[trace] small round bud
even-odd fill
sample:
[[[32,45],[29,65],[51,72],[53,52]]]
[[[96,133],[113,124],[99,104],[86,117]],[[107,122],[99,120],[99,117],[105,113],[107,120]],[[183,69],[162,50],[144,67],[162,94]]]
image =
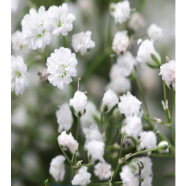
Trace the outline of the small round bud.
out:
[[[158,145],[158,152],[162,154],[164,154],[165,152],[165,154],[169,152],[169,145],[167,141],[161,141]]]

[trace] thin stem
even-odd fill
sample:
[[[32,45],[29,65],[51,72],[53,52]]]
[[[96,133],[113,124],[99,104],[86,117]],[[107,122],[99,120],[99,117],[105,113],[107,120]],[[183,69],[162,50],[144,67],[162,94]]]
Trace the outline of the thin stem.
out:
[[[174,144],[175,144],[175,139],[174,132],[172,127],[173,126],[169,127],[172,139]]]
[[[101,133],[103,130],[103,113],[101,112],[100,120],[101,128]]]
[[[167,101],[166,94],[166,88],[164,80],[163,82],[163,88],[164,100],[164,104],[166,104],[166,99]],[[168,122],[172,121],[171,120],[169,114],[168,107],[166,110],[165,108],[165,112],[167,117]]]
[[[68,156],[60,145],[59,146],[60,148],[66,158],[70,165],[71,167],[72,164]]]
[[[114,173],[111,178],[110,183],[112,183],[120,167],[120,165],[118,161],[115,171],[114,172]],[[122,155],[123,143],[124,135],[123,133],[121,139],[120,144],[120,148],[119,159],[120,159]]]
[[[136,77],[135,81],[138,88],[141,96],[142,98],[142,100],[144,104],[147,115],[148,117],[149,115],[149,113],[148,109],[144,96],[143,91],[139,82],[137,78]]]
[[[88,167],[91,166],[91,163],[86,163],[88,164],[82,164],[78,166],[72,166],[72,168],[78,168],[84,166]]]
[[[80,121],[80,117],[78,117],[77,127],[76,134],[76,141],[78,141],[79,129]]]
[[[157,154],[153,153],[149,156],[154,157],[156,157],[161,158],[159,157],[164,158],[174,158],[175,156],[175,154]]]
[[[146,120],[151,121],[157,123],[157,120],[156,119],[152,119],[143,115],[142,118],[144,118]],[[163,122],[165,121],[162,121],[158,122],[159,124],[166,125],[170,125],[172,123]]]
[[[67,44],[65,36],[63,36],[63,39],[64,47],[67,47]]]
[[[32,64],[37,62],[43,60],[43,58],[39,58],[35,60],[28,63],[27,62],[27,67],[30,67]]]
[[[171,116],[171,124],[172,122],[175,108],[175,94],[173,91],[173,96],[174,96],[173,100],[173,104]],[[172,127],[171,125],[170,130],[173,141],[174,145],[175,143],[175,137],[174,132]]]

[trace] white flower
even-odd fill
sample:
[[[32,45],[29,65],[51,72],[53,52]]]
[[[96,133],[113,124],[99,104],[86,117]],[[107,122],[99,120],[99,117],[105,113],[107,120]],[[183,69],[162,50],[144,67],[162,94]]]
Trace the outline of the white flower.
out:
[[[87,167],[83,166],[78,170],[78,173],[76,174],[71,182],[72,182],[72,185],[78,185],[85,186],[91,182],[90,177],[91,179],[91,174],[87,172]]]
[[[11,56],[11,90],[14,91],[15,91],[16,95],[23,94],[24,91],[26,86],[28,86],[29,82],[29,81],[28,77],[31,75],[27,72],[27,67],[24,62],[22,57],[20,56],[16,56],[18,57]]]
[[[122,181],[123,185],[124,186],[139,186],[139,178],[132,173],[132,171],[128,165],[126,165],[122,167],[122,172],[120,172],[120,177]]]
[[[155,24],[151,24],[147,30],[147,33],[150,38],[154,40],[161,40],[162,38],[162,29]]]
[[[75,111],[77,116],[82,115],[80,116],[84,115],[87,103],[87,97],[84,92],[82,92],[78,90],[78,91],[75,92],[73,99],[70,99],[69,105],[73,107]]]
[[[96,140],[91,140],[93,141],[88,142],[85,147],[88,152],[88,156],[92,156],[91,157],[92,162],[96,162],[94,161],[98,160],[102,162],[106,162],[105,161],[103,157],[104,153],[104,149],[105,145],[104,142]]]
[[[78,62],[77,63],[76,55],[73,53],[71,53],[71,50],[67,48],[62,47],[59,49],[55,49],[53,54],[52,52],[51,56],[47,59],[47,73],[49,73],[48,79],[51,84],[58,87],[59,89],[63,89],[66,85],[71,83],[72,82],[72,78],[70,77],[75,77],[76,75],[76,66]]]
[[[96,166],[95,164],[94,171],[95,175],[101,180],[106,180],[110,178],[112,174],[111,169],[111,165],[105,162],[106,163],[101,163],[99,162]]]
[[[122,32],[117,32],[114,37],[112,45],[112,49],[119,55],[125,52],[129,46],[130,42],[129,43],[129,38],[127,34],[127,31],[120,31]]]
[[[75,16],[73,14],[69,13],[68,12],[68,5],[65,3],[63,3],[62,6],[56,7],[58,6],[51,6],[48,11],[49,13],[49,19],[48,23],[53,34],[55,35],[59,35],[60,33],[64,36],[68,34],[73,28],[72,22],[75,20]]]
[[[48,25],[48,16],[49,16],[47,11],[45,11],[45,7],[43,6],[41,6],[37,12],[34,8],[30,9],[29,14],[25,15],[21,23],[24,36],[26,42],[29,46],[31,48],[34,50],[38,48],[45,48],[45,46],[50,44],[51,40],[51,35],[49,31]]]
[[[124,0],[126,1],[116,3],[112,3],[111,6],[111,14],[115,19],[115,21],[121,24],[122,23],[126,22],[127,20],[130,16],[131,8],[130,10],[130,5],[128,1],[129,0]]]
[[[176,64],[174,60],[170,60],[172,61],[169,61],[169,63],[164,64],[160,67],[160,71],[159,75],[162,75],[162,81],[163,79],[168,87],[169,87],[171,84],[175,91],[175,78]]]
[[[78,143],[74,138],[70,132],[70,134],[66,134],[66,131],[64,131],[61,133],[62,134],[58,136],[58,141],[59,145],[60,145],[65,149],[69,149],[72,153],[76,153],[74,152],[77,151],[79,143],[78,145]]]
[[[124,122],[126,125],[122,127],[122,130],[121,128],[122,133],[126,133],[128,135],[126,136],[137,138],[140,134],[142,131],[142,125],[141,118],[136,116],[130,116],[126,118]]]
[[[105,106],[106,108],[107,106],[107,112],[108,112],[117,104],[119,100],[117,96],[113,90],[112,89],[108,89],[104,94],[102,101],[101,107],[103,112]]]
[[[89,101],[87,101],[86,112],[81,118],[81,122],[80,122],[82,127],[84,127],[82,128],[89,127],[93,122],[94,124],[94,116],[98,116],[98,118],[100,114],[99,113],[96,108],[95,104],[93,102]]]
[[[68,131],[71,127],[73,122],[73,119],[71,111],[69,106],[66,102],[64,105],[63,103],[60,107],[59,105],[59,110],[56,111],[56,115],[58,124],[59,125],[58,130],[59,133],[63,131],[62,130]]]
[[[140,13],[136,12],[134,12],[131,16],[129,23],[129,27],[136,31],[137,30],[142,27],[144,26],[144,20]]]
[[[134,67],[137,63],[136,59],[134,57],[131,53],[132,52],[127,51],[126,53],[118,57],[117,60],[118,67],[120,68],[121,72],[124,76],[128,76],[133,72],[134,68]]]
[[[144,64],[148,63],[149,64],[153,64],[155,63],[151,56],[151,54],[154,54],[158,59],[160,62],[160,57],[157,53],[154,47],[154,42],[152,40],[146,39],[148,40],[143,41],[140,46],[137,53],[137,58],[136,58],[138,62]]]
[[[135,96],[131,95],[132,94],[128,91],[126,95],[121,96],[120,99],[121,100],[118,104],[118,106],[120,113],[125,114],[126,118],[128,116],[139,116],[141,115],[140,111],[141,107],[141,103]]]
[[[147,177],[152,176],[152,160],[148,157],[140,157],[142,158],[137,158],[137,160],[142,162],[144,166],[144,167],[141,171],[141,175],[140,173],[141,178],[145,179]]]
[[[112,80],[111,81],[108,85],[107,88],[110,88],[114,90],[117,94],[121,94],[126,92],[131,89],[131,84],[130,80],[129,80],[126,78],[121,76],[119,77],[118,77]]]
[[[56,182],[59,181],[63,181],[65,173],[65,167],[64,160],[65,162],[65,157],[61,155],[58,155],[60,156],[55,156],[57,157],[53,158],[50,164],[49,174],[50,173],[52,175]]]
[[[19,2],[19,0],[11,0],[11,11],[14,12],[17,10]]]
[[[104,140],[103,136],[99,130],[98,126],[96,124],[92,124],[89,128],[84,128],[82,129],[86,139],[85,148],[86,146],[86,144],[91,141],[93,140],[104,141]]]
[[[157,145],[157,138],[154,132],[152,131],[147,131],[149,132],[143,131],[145,132],[141,132],[140,137],[140,144],[142,149],[152,149],[156,147]]]
[[[77,34],[74,34],[72,37],[72,46],[74,50],[76,53],[80,51],[82,56],[83,55],[88,51],[86,50],[88,50],[95,47],[95,42],[91,40],[92,31],[91,33],[91,31],[87,31],[85,32],[81,32]]]
[[[11,40],[12,44],[12,48],[16,51],[25,51],[26,49],[26,45],[25,47],[26,43],[24,39],[23,33],[21,31],[17,30],[14,34],[12,34]]]
[[[124,93],[129,90],[130,90],[131,86],[131,84],[129,80],[130,79],[125,78],[120,67],[116,64],[115,64],[113,65],[112,65],[110,73],[110,77],[111,81],[107,88],[111,88],[112,89],[118,94]]]
[[[152,176],[148,176],[147,178],[146,176],[141,184],[141,186],[152,186]]]

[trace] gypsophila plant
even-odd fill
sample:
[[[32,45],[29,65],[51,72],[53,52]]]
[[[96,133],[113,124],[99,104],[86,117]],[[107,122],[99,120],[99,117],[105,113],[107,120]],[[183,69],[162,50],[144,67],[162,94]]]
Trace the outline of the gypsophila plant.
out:
[[[73,30],[81,21],[75,9],[71,9],[69,3],[64,3],[58,6],[53,4],[49,8],[44,6],[37,8],[32,7],[21,21],[21,29],[12,34],[12,48],[15,53],[11,58],[11,90],[17,95],[24,94],[25,89],[29,88],[32,76],[31,69],[42,61],[45,66],[44,71],[38,73],[40,80],[45,83],[39,89],[47,86],[63,93],[71,87],[72,92],[67,92],[68,99],[57,100],[58,108],[51,106],[55,114],[51,115],[57,126],[54,146],[59,147],[61,154],[57,154],[48,165],[50,175],[58,183],[87,186],[101,185],[108,186],[122,185],[127,186],[151,186],[153,179],[153,162],[150,158],[156,156],[165,158],[170,156],[175,157],[175,137],[173,127],[174,122],[175,94],[176,89],[175,80],[175,60],[162,56],[155,43],[160,45],[164,37],[163,29],[153,23],[149,25],[145,33],[139,36],[138,31],[145,26],[145,17],[141,15],[140,9],[145,1],[141,0],[136,7],[132,7],[129,0],[114,1],[108,3],[105,10],[109,12],[109,27],[104,29],[104,37],[96,38],[95,29],[84,27],[78,27],[79,32]],[[138,72],[142,65],[159,72],[155,78],[161,78],[163,89],[161,99],[158,98],[157,104],[163,104],[164,118],[154,114],[149,108],[152,103],[147,99],[140,81]],[[105,68],[109,81],[104,87],[102,92],[95,85],[90,78],[103,62],[111,62],[109,69]],[[91,8],[95,6],[94,1],[87,1],[79,0],[77,9],[81,6],[82,13],[93,17],[97,10],[91,12]],[[171,140],[159,129],[159,125],[170,130]],[[173,100],[169,102],[174,104],[169,107],[167,95],[168,90],[173,96]],[[100,93],[98,97],[89,94],[88,87],[96,93]],[[17,10],[16,0],[13,2],[12,12]],[[53,95],[53,100],[57,99],[55,94],[46,91],[45,95]],[[49,107],[40,109],[39,113],[48,112]],[[102,50],[97,44],[98,40],[104,45]],[[54,40],[60,40],[62,44],[56,46]],[[131,49],[135,44],[137,48],[137,54]],[[79,66],[88,63],[84,69]],[[52,101],[48,99],[47,103],[53,105]],[[22,112],[14,118],[22,117]],[[95,54],[98,49],[101,55]],[[84,22],[91,21],[87,18]]]

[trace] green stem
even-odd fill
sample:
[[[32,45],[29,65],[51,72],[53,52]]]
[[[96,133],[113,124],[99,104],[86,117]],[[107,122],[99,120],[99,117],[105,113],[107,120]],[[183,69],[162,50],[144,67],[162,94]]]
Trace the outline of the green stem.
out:
[[[148,117],[143,115],[142,118],[144,118],[146,120],[151,121],[157,123],[157,119],[156,121],[156,119],[152,119]],[[166,123],[168,122],[160,121],[162,122],[158,122],[159,124],[166,125],[171,125],[171,123]]]
[[[65,49],[67,46],[67,44],[65,36],[63,36],[63,41]]]
[[[172,127],[173,126],[169,127],[171,135],[173,142],[174,145],[175,143],[175,139],[174,132]]]
[[[78,117],[77,127],[76,134],[76,141],[78,141],[79,129],[80,121],[80,117]]]
[[[166,94],[166,88],[164,80],[163,82],[163,88],[164,100],[164,104],[166,104],[166,99],[167,101]],[[171,122],[170,115],[169,117],[169,112],[168,107],[166,110],[165,108],[165,112],[167,117],[168,122]]]
[[[157,154],[153,153],[149,156],[154,157],[161,158],[159,157],[164,158],[174,158],[175,156],[175,154]]]
[[[113,182],[116,175],[120,167],[120,165],[118,161],[115,171],[114,172],[114,173],[111,178],[110,183],[112,183]],[[121,139],[120,144],[120,148],[119,159],[120,159],[122,155],[123,143],[124,135],[123,133]]]
[[[144,104],[147,115],[148,117],[149,115],[149,113],[148,109],[144,96],[143,91],[139,82],[137,78],[136,77],[135,81],[138,88],[141,96],[142,98],[142,100]]]
[[[27,62],[27,67],[30,67],[32,64],[37,62],[43,60],[43,58],[39,58],[35,60],[28,63]]]
[[[171,122],[172,122],[175,108],[175,92],[173,92],[173,104],[171,116]]]
[[[101,112],[100,120],[101,128],[101,133],[103,130],[103,113]]]
[[[72,164],[68,156],[60,145],[59,146],[60,148],[66,158],[70,165],[71,167],[72,165]]]

